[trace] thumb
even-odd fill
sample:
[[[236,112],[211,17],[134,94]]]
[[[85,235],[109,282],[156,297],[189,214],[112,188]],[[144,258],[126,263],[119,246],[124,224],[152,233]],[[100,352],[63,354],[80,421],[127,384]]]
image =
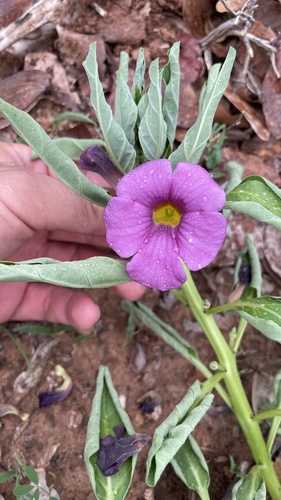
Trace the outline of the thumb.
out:
[[[6,168],[0,167],[0,200],[3,207],[5,220],[13,225],[13,229],[21,232],[42,230],[55,231],[67,231],[90,235],[94,233],[97,234],[104,234],[103,213],[103,209],[92,204],[88,201],[82,198],[62,183],[59,179],[45,175],[35,173],[18,167]]]

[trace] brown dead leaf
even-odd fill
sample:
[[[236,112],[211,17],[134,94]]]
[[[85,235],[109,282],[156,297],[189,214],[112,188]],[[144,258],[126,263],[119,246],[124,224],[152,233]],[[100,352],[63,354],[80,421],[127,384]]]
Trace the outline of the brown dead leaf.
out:
[[[50,84],[49,76],[44,71],[31,70],[29,71],[21,71],[0,81],[0,94],[1,98],[21,110],[30,111],[43,96],[47,90]],[[4,128],[9,125],[7,121],[0,117],[0,129]]]
[[[268,141],[270,137],[270,133],[265,126],[260,115],[256,109],[248,103],[241,99],[234,91],[231,85],[229,84],[226,91],[224,95],[241,113],[246,119],[252,128],[258,136],[258,137],[264,141]]]
[[[264,24],[258,20],[255,20],[253,24],[248,30],[248,32],[262,39],[267,40],[271,42],[274,42],[277,38],[277,37],[274,31],[269,27],[264,26]]]
[[[77,112],[76,106],[80,103],[80,99],[77,93],[72,90],[70,85],[71,81],[71,75],[67,74],[63,66],[56,55],[56,54],[49,52],[45,52],[40,52],[28,53],[25,58],[25,69],[35,68],[45,74],[50,75],[52,87],[52,100],[67,107]]]
[[[210,22],[212,8],[210,0],[183,0],[182,10],[183,12],[183,17],[185,25],[193,36],[197,39],[203,38],[210,30],[209,26]]]
[[[247,0],[227,0],[227,5],[232,11],[236,12],[242,9],[247,2]],[[217,12],[222,13],[229,12],[228,10],[223,3],[219,0],[216,5],[216,8]]]
[[[277,139],[281,139],[281,115],[280,111],[281,107],[281,78],[277,78],[277,77],[271,65],[265,75],[262,85],[261,99],[263,111],[267,127],[272,135]],[[281,74],[281,42],[280,40],[277,46],[276,59],[276,65],[277,69]]]

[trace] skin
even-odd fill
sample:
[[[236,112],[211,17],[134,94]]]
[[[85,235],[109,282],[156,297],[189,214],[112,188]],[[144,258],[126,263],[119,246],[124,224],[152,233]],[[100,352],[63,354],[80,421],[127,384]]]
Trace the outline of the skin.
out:
[[[103,220],[103,209],[92,204],[69,189],[51,172],[41,160],[31,161],[31,149],[27,146],[0,142],[0,260],[20,261],[42,257],[47,257],[68,261],[85,259],[95,255],[110,255],[105,238],[105,228]],[[100,309],[85,291],[38,283],[0,283],[0,324],[12,320],[20,321],[29,320],[48,321],[74,325],[79,331],[90,331],[100,316]],[[135,301],[141,296],[144,290],[142,286],[135,283],[128,283],[111,289],[124,298]],[[84,173],[92,182],[101,183],[102,178],[90,172]]]

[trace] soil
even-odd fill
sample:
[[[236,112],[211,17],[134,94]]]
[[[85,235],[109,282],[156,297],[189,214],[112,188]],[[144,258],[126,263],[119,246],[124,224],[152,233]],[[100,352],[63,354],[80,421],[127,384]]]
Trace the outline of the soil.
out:
[[[154,429],[165,419],[196,379],[203,380],[202,376],[181,356],[140,323],[129,339],[126,333],[128,317],[122,308],[120,298],[107,291],[92,291],[93,297],[102,310],[101,319],[87,338],[80,339],[79,332],[67,332],[63,327],[53,336],[29,332],[17,333],[14,324],[6,325],[33,364],[35,380],[31,376],[20,351],[3,330],[0,334],[0,403],[13,403],[22,412],[30,413],[30,418],[23,423],[18,416],[10,415],[1,418],[0,470],[17,470],[16,453],[24,463],[45,470],[48,485],[53,484],[62,500],[89,500],[94,498],[84,464],[83,455],[88,420],[94,395],[97,372],[100,365],[108,366],[117,392],[121,396],[136,432],[153,435]],[[196,119],[199,91],[206,76],[204,58],[197,39],[204,37],[204,2],[198,2],[197,22],[198,36],[194,35],[188,22],[187,9],[195,6],[194,2],[159,0],[153,3],[142,0],[109,1],[99,2],[100,9],[92,2],[65,2],[64,15],[55,13],[49,23],[24,30],[16,43],[5,48],[0,69],[1,79],[17,74],[19,88],[25,96],[25,101],[19,100],[52,136],[55,132],[50,121],[56,114],[68,110],[84,112],[94,119],[89,100],[89,87],[81,64],[92,41],[97,39],[101,78],[109,104],[114,102],[114,72],[117,68],[120,50],[130,53],[132,68],[140,46],[144,46],[147,64],[156,56],[164,64],[167,51],[173,42],[181,39],[184,49],[181,56],[183,101],[177,133],[178,142]],[[263,266],[263,294],[280,295],[281,274],[279,257],[280,233],[240,214],[230,214],[227,237],[217,260],[194,277],[203,296],[213,304],[225,302],[231,293],[235,259],[245,246],[245,235],[253,232]],[[274,123],[267,127],[262,103],[255,103],[251,122],[246,122],[240,115],[240,110],[225,100],[218,110],[218,119],[230,126],[228,137],[222,151],[221,172],[225,174],[227,161],[234,160],[244,165],[244,176],[255,173],[266,177],[280,186],[280,164],[281,150],[278,134],[272,134]],[[211,473],[210,499],[223,500],[235,478],[230,468],[230,455],[237,465],[251,461],[251,456],[234,416],[216,394],[213,406],[196,428],[194,435],[205,455]],[[257,377],[269,371],[269,367],[280,368],[281,347],[249,326],[238,355],[240,372],[248,394],[254,405],[259,403]],[[207,365],[214,359],[214,355],[199,327],[192,319],[188,310],[175,300],[172,294],[148,290],[142,300],[195,347],[201,359]],[[196,495],[186,489],[171,467],[166,469],[153,491],[145,485],[145,463],[149,445],[140,452],[128,500],[155,499],[196,499]],[[67,399],[48,408],[38,409],[37,394],[54,386],[53,370],[56,364],[62,365],[73,380],[73,389]],[[97,136],[97,131],[88,124],[62,123],[56,134],[80,137]],[[154,418],[140,410],[140,403],[151,391],[159,400],[159,411]],[[25,70],[43,70],[49,77],[47,83],[40,74],[40,89],[26,86]],[[222,314],[218,323],[226,335],[237,323],[237,317]],[[228,41],[218,41],[211,47],[214,60],[225,57]],[[13,499],[14,481],[0,484],[0,491],[5,500]],[[263,62],[260,79],[269,71],[269,60],[260,52],[254,56]],[[12,141],[16,136],[11,128],[3,126],[0,139]],[[240,37],[231,38],[239,51],[241,67],[245,53]],[[211,19],[216,25],[226,20],[226,14],[217,14]],[[264,26],[276,33],[280,27],[270,19]],[[4,26],[14,22],[23,14],[16,11],[16,17],[10,16]],[[262,1],[256,18],[261,18],[264,6]],[[266,141],[261,136],[266,130],[269,134]],[[251,128],[255,119],[259,127]],[[18,7],[20,2],[10,2]]]

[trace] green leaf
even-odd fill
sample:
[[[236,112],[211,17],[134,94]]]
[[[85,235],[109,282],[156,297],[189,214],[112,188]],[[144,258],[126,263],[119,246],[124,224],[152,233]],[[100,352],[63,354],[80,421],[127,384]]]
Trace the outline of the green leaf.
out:
[[[89,147],[94,145],[98,145],[105,148],[105,142],[98,139],[79,139],[68,137],[62,137],[60,138],[53,139],[53,142],[65,155],[73,160],[79,160],[81,154]],[[38,153],[33,153],[32,158],[33,160],[39,157]]]
[[[179,162],[184,161],[194,163],[198,162],[211,135],[212,131],[212,124],[217,107],[223,94],[227,87],[235,58],[236,52],[231,46],[225,61],[220,71],[220,64],[215,64],[211,69],[206,83],[202,90],[200,100],[198,117],[194,125],[190,128],[181,144],[176,151],[171,154],[169,159],[174,168]]]
[[[188,360],[199,359],[196,350],[184,339],[180,336],[178,332],[152,312],[152,310],[140,302],[132,302],[124,300],[122,302],[122,306],[125,310],[129,312],[133,312],[135,316],[139,319],[149,328],[153,331],[169,345],[173,348]]]
[[[146,160],[154,160],[160,158],[164,150],[166,142],[166,138],[167,126],[164,120],[162,110],[161,75],[159,72],[159,60],[155,59],[151,64],[149,69],[150,83],[147,93],[147,105],[144,113],[141,119],[138,132],[139,136],[139,140]]]
[[[31,482],[37,485],[38,485],[39,481],[39,479],[37,473],[34,469],[34,468],[30,466],[26,466],[24,469],[24,472],[25,474]]]
[[[31,491],[33,490],[34,486],[32,485],[18,485],[20,486],[16,486],[13,491],[13,494],[18,497],[18,496],[27,494]]]
[[[236,302],[226,304],[206,310],[206,314],[213,314],[226,311],[236,311],[254,327],[270,339],[281,343],[281,297],[262,296],[257,298],[244,300],[240,300]]]
[[[87,116],[83,114],[68,111],[63,113],[59,114],[54,118],[53,117],[52,123],[57,125],[58,124],[64,121],[71,121],[84,122],[95,126],[95,122]]]
[[[127,172],[132,169],[135,163],[136,152],[126,137],[125,133],[116,121],[113,116],[111,108],[105,99],[102,85],[99,79],[98,68],[96,53],[96,41],[90,45],[89,52],[85,61],[83,64],[89,80],[91,91],[91,102],[96,114],[106,145],[106,149],[113,162],[124,172]]]
[[[247,177],[237,186],[227,194],[225,207],[224,208],[233,210],[250,216],[259,221],[267,223],[280,230],[281,230],[281,189],[263,177],[255,175],[252,175]]]
[[[144,77],[145,73],[145,67],[144,52],[143,48],[140,48],[138,58],[136,63],[136,67],[133,79],[133,86],[132,93],[135,101],[138,106],[138,104],[141,98],[145,83]]]
[[[125,497],[131,482],[135,467],[136,461],[136,455],[126,460],[121,467],[118,473],[109,477],[104,476],[97,464],[98,452],[100,445],[100,440],[106,436],[113,433],[112,428],[118,425],[123,424],[128,434],[132,436],[135,432],[127,414],[120,404],[117,393],[113,385],[108,368],[102,365],[99,369],[96,388],[96,393],[94,398],[87,432],[86,443],[84,454],[87,470],[93,490],[98,500],[110,500],[116,498],[123,500]]]
[[[156,315],[150,309],[140,302],[132,302],[124,300],[122,302],[122,306],[126,311],[130,313],[130,323],[132,324],[135,317],[139,319],[156,334],[176,351],[191,363],[209,380],[214,378],[212,373],[198,357],[196,350],[173,328],[162,320]],[[218,382],[216,385],[216,389],[226,403],[230,406],[231,404],[225,392]]]
[[[2,99],[0,99],[0,112],[9,122],[15,130],[24,140],[38,155],[56,174],[66,185],[83,197],[99,205],[105,207],[110,197],[106,190],[92,183],[80,172],[75,163],[62,152],[55,144],[39,124],[30,117],[26,112],[19,110]]]
[[[152,445],[148,455],[147,466],[146,482],[149,486],[154,487],[168,463],[172,461],[176,454],[183,445],[197,424],[203,417],[210,406],[214,396],[210,394],[201,399],[201,393],[200,384],[197,380],[190,388],[182,400],[174,409],[168,417],[156,430],[153,439]]]
[[[124,131],[125,135],[129,142],[133,147],[135,142],[135,130],[138,114],[138,110],[127,83],[128,77],[128,65],[129,57],[126,52],[121,52],[120,57],[120,64],[119,69],[116,74],[116,84],[115,107],[115,119],[116,121]]]
[[[174,143],[176,129],[178,116],[179,101],[180,79],[179,51],[180,47],[180,42],[176,42],[168,52],[168,62],[162,71],[162,77],[166,84],[163,103],[163,116],[167,126],[167,136],[171,150],[172,152]]]
[[[266,487],[261,474],[260,474],[258,466],[254,466],[249,474],[243,477],[239,482],[234,485],[232,492],[232,500],[266,500]]]
[[[15,471],[8,471],[4,472],[0,472],[0,484],[13,479],[16,477],[17,477],[18,473]]]
[[[58,261],[54,259],[42,258],[20,262],[0,262],[0,282],[39,282],[74,288],[101,288],[113,286],[131,281],[125,270],[126,262],[105,257],[93,257],[88,259],[79,261],[65,262]]]
[[[229,161],[227,164],[227,168],[229,176],[230,177],[228,181],[224,187],[226,193],[230,192],[233,189],[238,185],[239,185],[242,179],[243,171],[243,166],[238,163],[234,161]]]
[[[188,488],[197,492],[201,498],[209,498],[207,493],[210,482],[209,470],[203,454],[195,439],[190,435],[186,441],[176,454],[172,460],[171,463],[176,473]]]

